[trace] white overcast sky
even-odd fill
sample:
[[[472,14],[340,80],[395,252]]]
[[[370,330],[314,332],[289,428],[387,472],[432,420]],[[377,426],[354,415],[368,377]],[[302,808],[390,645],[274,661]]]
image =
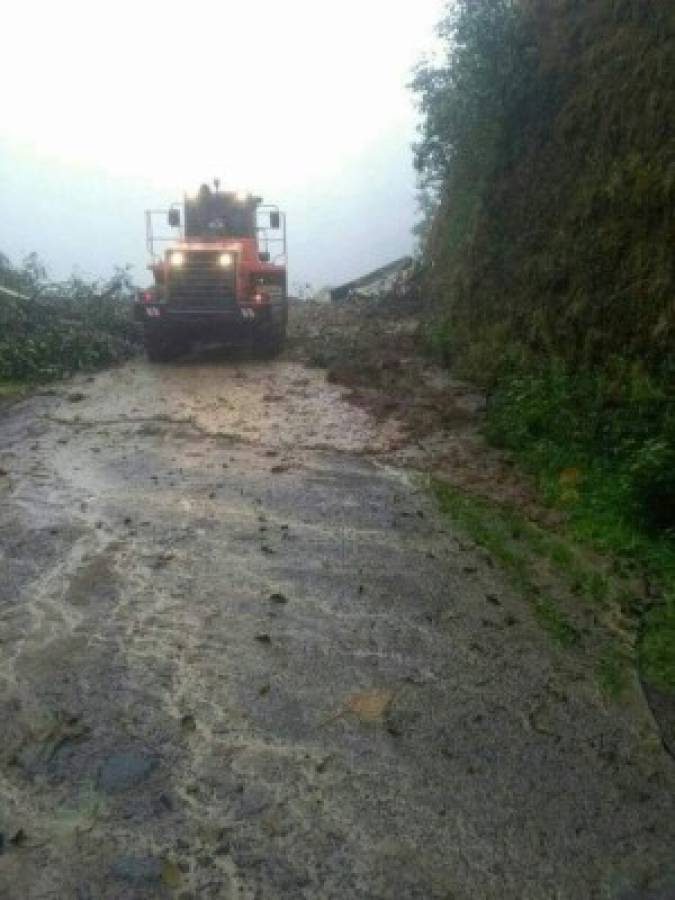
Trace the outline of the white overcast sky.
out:
[[[288,0],[248,2],[196,0],[186,4],[140,0],[105,3],[94,0],[24,1],[3,7],[0,64],[0,250],[15,260],[35,249],[58,278],[75,268],[86,274],[107,275],[116,264],[132,263],[137,281],[146,283],[143,209],[167,204],[218,175],[226,187],[253,190],[288,210],[291,280],[321,284],[337,283],[409,251],[416,212],[415,185],[410,146],[415,137],[416,114],[406,85],[415,62],[434,47],[434,27],[443,12],[444,0]]]

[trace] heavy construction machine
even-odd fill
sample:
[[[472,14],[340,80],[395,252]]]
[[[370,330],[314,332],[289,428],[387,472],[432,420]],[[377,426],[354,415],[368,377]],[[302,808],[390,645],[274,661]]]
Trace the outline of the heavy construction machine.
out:
[[[286,256],[286,216],[275,206],[262,204],[262,198],[249,194],[221,191],[216,179],[213,188],[203,183],[195,197],[185,195],[183,203],[174,203],[167,209],[146,209],[146,234],[154,285],[139,292],[135,314],[143,326],[146,351],[151,362],[166,361],[185,351],[193,341],[250,343],[260,355],[275,356],[284,345],[288,314]]]

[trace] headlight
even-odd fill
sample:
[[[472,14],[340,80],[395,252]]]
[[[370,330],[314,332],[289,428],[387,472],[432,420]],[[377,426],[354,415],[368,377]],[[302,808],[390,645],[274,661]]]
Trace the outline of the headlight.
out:
[[[176,251],[170,254],[169,259],[170,265],[174,267],[179,267],[183,265],[185,261],[185,254],[179,251]]]
[[[233,258],[231,254],[227,253],[223,253],[219,256],[218,261],[219,265],[224,268],[228,268],[232,266]]]

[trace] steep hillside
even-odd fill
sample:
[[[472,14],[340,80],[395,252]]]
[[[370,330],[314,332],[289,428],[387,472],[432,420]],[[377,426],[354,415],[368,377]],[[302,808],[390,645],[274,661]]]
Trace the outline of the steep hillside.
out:
[[[416,82],[430,111],[417,157],[421,170],[439,179],[442,203],[427,244],[433,287],[447,305],[453,349],[468,359],[483,347],[491,361],[507,350],[558,356],[578,367],[605,364],[611,354],[619,354],[660,373],[672,361],[675,315],[675,5],[653,0],[528,0],[521,3],[483,0],[459,4],[459,12],[444,24],[450,48],[447,67],[420,72]],[[434,142],[444,151],[441,165],[428,154]]]
[[[538,477],[546,499],[565,510],[577,536],[655,579],[652,599],[641,615],[642,669],[652,684],[675,692],[675,32],[675,4],[654,0],[457,0],[440,29],[448,50],[443,64],[420,66],[414,81],[424,120],[415,156],[426,198],[436,198],[436,207],[425,223],[424,254],[427,289],[435,299],[436,317],[430,332],[435,347],[455,369],[483,381],[491,390],[487,431],[495,443],[507,448]]]

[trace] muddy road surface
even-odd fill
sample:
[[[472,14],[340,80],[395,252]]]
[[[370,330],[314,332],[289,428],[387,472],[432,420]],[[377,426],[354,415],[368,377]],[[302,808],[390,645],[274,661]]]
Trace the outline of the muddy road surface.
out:
[[[379,426],[365,410],[348,405],[319,372],[295,363],[201,358],[158,368],[141,363],[59,385],[3,411],[0,421],[0,897],[4,900],[121,900],[125,898],[438,898],[442,900],[567,900],[675,898],[675,826],[672,761],[664,752],[647,709],[638,702],[615,707],[603,702],[590,671],[554,646],[490,560],[440,517],[421,478],[391,464],[401,439],[395,420]]]

